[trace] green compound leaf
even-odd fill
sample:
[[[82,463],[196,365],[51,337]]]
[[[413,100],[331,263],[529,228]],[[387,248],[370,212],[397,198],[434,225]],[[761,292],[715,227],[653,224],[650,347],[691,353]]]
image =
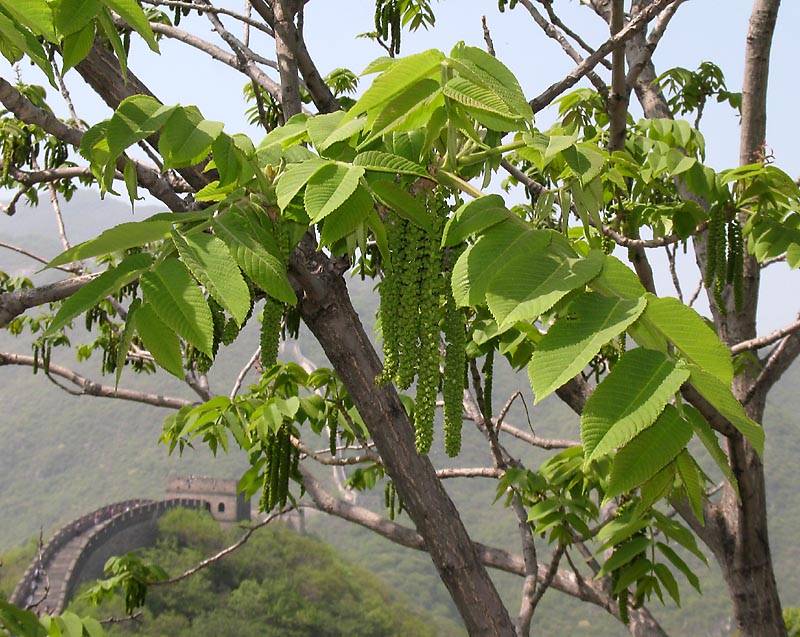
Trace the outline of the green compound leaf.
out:
[[[184,263],[212,297],[241,325],[250,309],[250,291],[226,244],[221,240],[205,232],[196,232],[185,236],[173,230],[172,238]]]
[[[492,194],[472,200],[460,206],[448,220],[444,229],[442,243],[443,247],[458,245],[471,236],[479,233],[507,219],[508,215],[504,200],[500,195]]]
[[[465,77],[454,77],[443,86],[442,91],[445,96],[465,106],[478,109],[505,118],[514,119],[519,118],[505,103],[498,95],[491,90],[474,83]]]
[[[694,366],[689,366],[691,373],[690,381],[697,391],[751,443],[759,455],[763,457],[765,435],[762,427],[747,416],[742,406],[733,394],[729,384],[724,383],[714,376]]]
[[[705,495],[704,488],[705,484],[698,466],[688,451],[684,449],[676,459],[676,465],[688,499],[693,512],[700,522],[704,525],[703,502]]]
[[[141,299],[135,297],[129,306],[125,324],[117,349],[117,355],[115,369],[115,388],[118,387],[127,357],[133,338],[136,327],[135,319],[135,315],[141,305]]]
[[[643,312],[647,303],[644,298],[630,300],[606,297],[591,292],[583,295],[570,304],[567,318],[561,318],[542,338],[532,356],[528,369],[536,404],[542,400],[584,369],[604,344],[625,331]]]
[[[634,538],[615,549],[611,557],[605,562],[600,570],[595,577],[595,580],[610,572],[620,568],[647,550],[651,545],[651,540],[643,536],[639,536]]]
[[[165,324],[149,304],[143,304],[137,310],[134,317],[135,328],[148,350],[153,356],[158,365],[182,380],[184,376],[180,341],[176,333]]]
[[[359,186],[348,199],[325,219],[320,235],[320,240],[323,245],[330,245],[352,232],[360,225],[366,221],[374,209],[374,201],[364,186]]]
[[[44,267],[49,268],[92,257],[120,251],[139,246],[166,238],[173,226],[179,223],[197,221],[207,219],[211,213],[206,211],[194,213],[161,213],[139,222],[124,223],[103,232],[96,237],[73,247],[54,258]]]
[[[213,323],[210,310],[201,290],[185,265],[177,259],[172,258],[164,261],[141,277],[140,282],[144,299],[165,325],[209,357],[213,357]]]
[[[315,173],[307,182],[304,199],[305,209],[313,223],[317,223],[336,210],[349,199],[356,189],[364,172],[363,168],[338,165],[330,165],[324,167]]]
[[[108,123],[106,134],[109,149],[112,159],[118,158],[126,148],[158,131],[178,107],[174,106],[164,106],[159,101],[152,97],[144,95],[136,95],[122,101]]]
[[[428,231],[432,231],[432,219],[423,202],[392,181],[380,180],[370,185],[372,192],[380,202],[393,210],[400,216]]]
[[[614,459],[605,498],[610,499],[622,494],[627,493],[651,479],[664,467],[678,456],[685,448],[692,436],[693,430],[690,424],[681,417],[676,408],[668,404],[653,424],[645,429],[618,451]]]
[[[248,222],[242,211],[232,208],[214,219],[213,226],[218,236],[227,244],[234,259],[249,278],[271,296],[278,300],[294,305],[297,300],[286,273],[286,267],[274,238],[271,233]]]
[[[465,46],[463,42],[457,44],[451,52],[451,58],[447,64],[456,69],[460,75],[474,83],[487,89],[496,95],[516,114],[528,120],[533,118],[532,110],[514,74],[499,60],[478,47]]]
[[[491,280],[486,296],[488,306],[501,328],[519,320],[532,320],[548,310],[558,301],[571,291],[584,286],[600,272],[605,257],[601,251],[591,251],[585,259],[566,259],[550,256],[545,253],[519,254],[503,265]]]
[[[429,179],[430,177],[424,167],[399,155],[378,151],[366,151],[356,156],[353,161],[353,166],[360,166],[368,170],[382,172],[386,172],[396,174],[406,174]]]
[[[213,143],[222,132],[224,123],[204,119],[196,107],[176,108],[164,125],[158,142],[159,152],[164,158],[164,168],[173,168],[191,165],[197,163],[208,155]]]
[[[330,162],[319,158],[309,159],[309,160],[289,165],[284,172],[280,174],[276,183],[276,193],[278,206],[283,210],[287,207],[292,200],[297,194],[318,171],[327,166],[334,165]]]
[[[458,306],[475,306],[484,302],[491,282],[496,273],[513,258],[520,253],[534,255],[547,251],[551,236],[549,232],[532,230],[510,220],[492,227],[472,246],[467,249],[456,262],[452,277],[452,290]]]
[[[47,330],[45,336],[51,335],[63,327],[72,320],[135,279],[143,272],[152,265],[152,257],[147,254],[139,253],[125,259],[116,267],[110,269],[88,283],[67,299],[63,303]]]
[[[671,297],[660,298],[647,294],[648,302],[643,318],[649,321],[673,343],[685,359],[707,372],[715,376],[726,385],[733,381],[733,365],[729,349],[725,347],[714,332],[697,312],[681,303],[678,299]]]
[[[693,428],[695,433],[704,445],[722,473],[739,496],[738,483],[729,464],[728,457],[720,445],[717,435],[699,411],[690,405],[684,404],[683,409],[684,415]]]
[[[158,53],[159,49],[147,17],[139,4],[136,0],[100,0],[109,9],[115,12],[143,38],[151,50]]]
[[[370,119],[378,114],[370,111],[380,111],[380,106],[384,105],[424,78],[438,79],[440,75],[440,66],[445,56],[438,50],[429,50],[394,61],[377,77],[371,86],[349,111],[344,121],[351,119],[363,113],[369,112]]]
[[[689,377],[689,370],[669,360],[665,354],[656,351],[639,348],[624,353],[610,374],[598,386],[586,403],[581,419],[581,432],[586,464],[625,445],[641,432],[653,424],[669,400]]]

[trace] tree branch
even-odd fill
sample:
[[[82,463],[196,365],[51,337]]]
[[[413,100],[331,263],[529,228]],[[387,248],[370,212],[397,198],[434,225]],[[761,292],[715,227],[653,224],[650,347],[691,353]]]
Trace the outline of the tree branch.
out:
[[[48,264],[49,260],[41,257],[23,248],[0,241],[0,248],[8,249],[28,257],[42,264]],[[55,266],[54,269],[69,273],[75,274],[82,271],[82,269],[74,264],[69,266]],[[2,302],[0,300],[0,308]]]
[[[146,583],[150,586],[162,586],[176,583],[193,575],[205,568],[213,564],[241,547],[248,541],[255,531],[265,526],[282,515],[292,510],[293,507],[272,514],[268,516],[263,520],[255,524],[250,526],[238,541],[199,563],[193,567],[188,569],[179,575],[163,580],[154,580]]]
[[[735,355],[747,350],[756,350],[772,344],[780,340],[786,336],[800,331],[800,313],[797,319],[794,323],[777,330],[768,335],[741,342],[731,347],[731,353]]]
[[[525,7],[535,22],[548,37],[556,41],[575,64],[580,64],[585,60],[572,46],[562,33],[535,8],[530,0],[519,0],[519,3]],[[601,79],[592,69],[586,73],[586,76],[598,92],[607,103],[609,97],[606,82]],[[553,9],[548,9],[549,14]],[[544,3],[549,7],[550,3]]]
[[[80,395],[119,399],[176,410],[193,403],[187,400],[174,397],[165,396],[142,391],[115,388],[97,383],[68,368],[50,362],[47,374],[62,378],[78,387]],[[35,366],[42,367],[42,359],[37,360],[32,356],[23,355],[5,352],[0,352],[0,367],[7,365],[15,365],[31,367]]]
[[[538,112],[548,105],[558,96],[573,86],[590,71],[618,45],[624,42],[646,26],[661,10],[676,0],[657,0],[646,9],[637,15],[618,33],[604,42],[599,48],[571,71],[566,77],[552,85],[537,97],[530,101],[531,106],[534,112]]]
[[[33,288],[17,290],[0,294],[0,328],[7,326],[12,320],[30,308],[65,299],[99,275],[100,274],[85,274],[49,284]]]

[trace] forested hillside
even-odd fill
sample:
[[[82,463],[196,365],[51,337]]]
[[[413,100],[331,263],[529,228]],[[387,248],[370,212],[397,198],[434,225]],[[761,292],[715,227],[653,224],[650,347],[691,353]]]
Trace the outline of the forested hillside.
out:
[[[18,547],[43,529],[45,536],[56,526],[105,503],[132,497],[161,497],[170,476],[188,474],[239,477],[248,464],[238,451],[213,458],[205,446],[172,457],[157,441],[167,410],[116,400],[70,396],[41,375],[20,367],[0,367],[0,401],[5,415],[0,421],[0,462],[2,482],[0,493],[0,552]],[[771,535],[780,585],[785,606],[800,605],[800,575],[795,566],[800,557],[795,534],[800,521],[800,495],[797,490],[798,427],[800,370],[794,369],[782,380],[769,403],[766,420],[766,462],[771,510]],[[320,514],[308,518],[307,530],[342,550],[345,556],[379,575],[423,608],[441,618],[461,622],[427,555],[395,547],[369,532]],[[728,599],[715,566],[707,568],[695,560],[704,592],[702,599],[688,585],[682,587],[683,609],[664,611],[655,603],[650,607],[672,634],[728,635]],[[515,517],[499,502],[493,504],[494,516],[482,515],[495,496],[492,479],[450,480],[447,485],[476,540],[499,546],[512,546],[517,536]],[[523,391],[528,409],[519,401],[510,413],[509,422],[543,436],[578,438],[577,418],[557,401],[547,401],[533,409],[529,386],[514,386],[526,378],[498,370],[495,393],[499,404],[517,388]],[[548,591],[536,620],[543,634],[610,636],[623,634],[622,627],[603,612]],[[100,205],[93,193],[79,193],[65,211],[77,241],[132,215],[129,207],[111,199]],[[20,210],[12,223],[0,217],[1,240],[51,255],[59,251],[56,242],[49,248],[39,233],[50,221],[45,208]],[[215,391],[227,393],[239,371],[236,361],[246,360],[258,341],[255,331],[221,355],[210,380]],[[490,466],[477,432],[465,432],[465,449],[456,461],[459,466]],[[371,281],[351,280],[354,301],[361,304],[363,318],[375,317]],[[185,386],[144,375],[135,381],[144,389],[191,398]],[[22,255],[0,250],[0,269],[10,274],[27,272],[39,266]],[[174,632],[159,627],[163,634],[181,634],[182,630],[201,631],[198,627],[165,611],[160,622],[174,621]],[[503,574],[496,579],[512,607],[516,605],[515,578]],[[316,363],[325,362],[313,340],[300,336],[302,353]],[[382,489],[359,501],[380,510],[384,502]],[[97,380],[99,362],[90,360],[76,367]],[[270,531],[260,545],[266,553],[276,546]],[[7,348],[10,336],[0,332],[0,351]],[[543,458],[523,457],[528,467],[535,467]],[[445,463],[444,452],[435,446],[436,462]],[[206,621],[204,631],[190,634],[217,634]],[[142,219],[153,211],[137,210],[134,219]],[[201,551],[192,548],[191,557],[200,559]],[[255,587],[251,578],[238,586]],[[252,595],[247,603],[256,603],[259,595]],[[401,514],[399,521],[410,525],[408,518]],[[232,593],[230,604],[242,597]],[[205,581],[191,586],[208,587]]]

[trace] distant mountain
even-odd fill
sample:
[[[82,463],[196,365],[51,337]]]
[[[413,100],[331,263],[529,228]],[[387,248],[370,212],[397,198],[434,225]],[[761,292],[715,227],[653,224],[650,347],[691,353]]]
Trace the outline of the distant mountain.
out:
[[[166,410],[113,400],[71,396],[29,369],[0,367],[0,481],[0,552],[19,545],[43,528],[46,536],[50,529],[102,504],[131,497],[160,497],[171,475],[188,474],[238,477],[246,466],[246,458],[238,451],[215,459],[203,448],[172,457],[156,443]],[[800,366],[794,366],[774,391],[766,414],[766,462],[771,513],[770,532],[780,587],[785,605],[800,605],[800,549],[795,538],[800,524],[800,503],[796,458],[800,456],[800,394]],[[320,515],[310,521],[308,528],[390,582],[431,612],[457,620],[457,615],[427,556],[398,548],[368,532]],[[707,569],[697,562],[705,593],[702,598],[682,583],[683,609],[663,611],[656,602],[650,607],[673,635],[724,635],[729,610],[726,593],[714,566]],[[475,539],[514,549],[518,537],[513,516],[499,503],[494,504],[494,483],[488,480],[452,480],[446,483]],[[599,637],[627,634],[602,611],[571,601],[556,592],[547,592],[536,620],[539,633]],[[79,192],[63,210],[73,242],[94,236],[99,229],[124,221],[139,220],[161,210],[138,206],[132,217],[128,204],[110,198],[101,203],[95,193]],[[44,204],[38,208],[21,207],[12,219],[0,214],[0,240],[43,252],[47,259],[60,251],[52,215]],[[521,428],[532,427],[538,435],[577,438],[578,419],[558,401],[546,401],[529,412],[519,403],[508,417]],[[252,330],[221,354],[212,376],[212,388],[227,394],[241,366],[256,346],[257,334]],[[122,381],[152,391],[192,398],[188,390],[166,374],[138,378],[126,373]],[[369,331],[374,320],[375,299],[371,282],[352,279],[351,290]],[[527,377],[500,370],[496,380],[496,403],[519,388],[532,407]],[[471,431],[465,434],[465,450],[456,462],[463,467],[487,463],[481,436]],[[15,271],[39,269],[25,257],[0,249],[0,270]],[[519,604],[519,579],[506,574],[495,577],[512,610]],[[63,352],[58,359],[98,380],[96,361],[76,365],[73,352]],[[26,343],[0,331],[0,351],[29,351]],[[325,359],[313,339],[301,336],[303,354],[322,365]],[[533,468],[547,456],[523,449],[523,461]],[[438,447],[433,451],[438,461],[445,462]]]

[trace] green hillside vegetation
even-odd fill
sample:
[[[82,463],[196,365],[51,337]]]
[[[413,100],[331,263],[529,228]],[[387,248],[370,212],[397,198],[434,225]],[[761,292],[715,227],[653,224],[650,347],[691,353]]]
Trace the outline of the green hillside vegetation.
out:
[[[157,441],[167,410],[119,401],[70,396],[27,368],[0,367],[0,395],[5,415],[0,421],[0,466],[2,470],[0,551],[8,551],[0,571],[0,592],[9,592],[34,549],[28,541],[43,528],[45,539],[59,525],[106,503],[133,497],[162,497],[170,475],[208,475],[237,478],[246,467],[246,458],[236,450],[215,458],[203,447],[170,457]],[[800,575],[795,566],[800,557],[795,531],[800,525],[800,499],[794,458],[800,453],[798,430],[800,368],[791,369],[772,393],[765,420],[770,536],[784,606],[800,606]],[[308,516],[307,528],[435,616],[461,622],[427,555],[398,547],[364,529],[322,515]],[[696,560],[691,563],[701,579],[702,598],[685,581],[681,582],[682,609],[663,609],[652,603],[650,608],[672,635],[728,635],[729,602],[717,570]],[[518,536],[514,516],[498,502],[485,514],[495,495],[495,481],[484,479],[456,480],[446,482],[475,540],[518,551]],[[495,410],[517,389],[523,391],[530,413],[518,401],[507,420],[522,429],[530,427],[540,436],[576,438],[578,418],[555,399],[533,407],[527,377],[498,369],[495,385]],[[625,634],[625,630],[605,612],[552,591],[546,594],[534,620],[541,634],[607,637]],[[212,390],[227,394],[241,366],[258,343],[256,330],[222,353],[211,377]],[[488,466],[484,442],[479,432],[465,428],[464,452],[453,462],[437,447],[432,451],[438,466]],[[122,383],[161,393],[188,397],[184,386],[171,382],[167,375],[134,377],[126,372]],[[40,221],[27,209],[20,211],[34,219],[12,237],[13,224],[0,225],[5,240],[33,248],[45,245],[34,233]],[[352,279],[353,298],[367,322],[374,317],[373,282]],[[519,600],[519,578],[502,574],[494,576],[509,607],[515,608]],[[0,270],[11,272],[32,266],[28,259],[0,250]],[[76,365],[73,351],[63,351],[59,362],[82,370],[97,380],[97,361]],[[302,352],[318,365],[326,363],[315,342],[301,333]],[[361,496],[358,504],[382,511],[384,494],[379,486],[372,495]],[[109,200],[101,206],[115,223],[120,215],[130,215],[130,208]],[[1,332],[0,350],[25,351],[26,345]],[[88,193],[80,202],[91,212],[92,224],[100,224],[104,218]],[[547,456],[529,449],[521,453],[522,461],[532,469]],[[92,234],[86,226],[80,226],[75,237]],[[401,514],[399,522],[410,525],[408,518]],[[150,214],[137,210],[135,219]],[[178,634],[164,628],[164,635]],[[76,209],[68,205],[65,214]]]
[[[108,626],[109,636],[134,635],[144,637],[217,637],[222,634],[243,637],[304,637],[311,635],[326,637],[431,637],[457,634],[454,626],[440,626],[429,616],[416,610],[364,568],[344,561],[333,549],[314,539],[298,535],[280,523],[275,523],[255,534],[240,550],[179,583],[151,588],[141,618]],[[159,538],[156,546],[142,551],[144,561],[159,563],[173,577],[235,540],[237,530],[223,531],[205,512],[174,510],[164,515],[159,524]],[[83,615],[90,614],[99,619],[125,615],[123,596],[118,595],[96,608],[79,599],[69,609]]]

